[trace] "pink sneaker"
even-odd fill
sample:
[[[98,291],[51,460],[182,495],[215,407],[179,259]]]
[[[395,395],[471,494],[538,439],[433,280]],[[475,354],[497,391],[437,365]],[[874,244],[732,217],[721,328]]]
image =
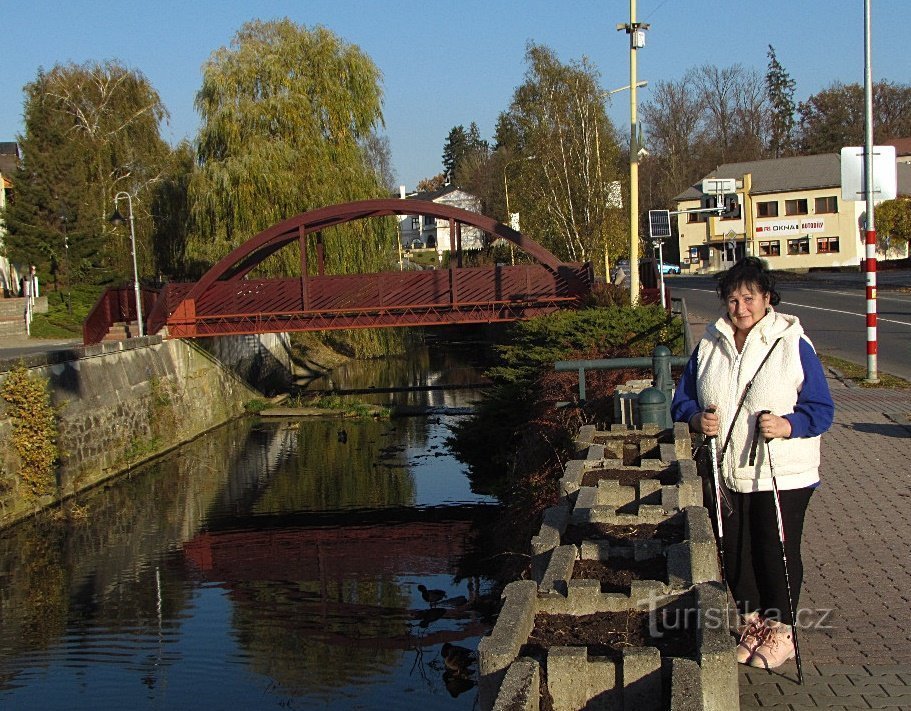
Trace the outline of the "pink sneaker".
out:
[[[736,654],[737,662],[741,664],[748,664],[755,651],[762,643],[768,631],[765,621],[761,617],[758,612],[754,612],[742,616],[742,624],[737,628],[740,635],[739,643],[736,648]]]
[[[767,631],[761,644],[757,647],[749,661],[750,666],[769,669],[776,668],[795,656],[795,648],[790,625],[786,625],[776,621],[767,621]]]

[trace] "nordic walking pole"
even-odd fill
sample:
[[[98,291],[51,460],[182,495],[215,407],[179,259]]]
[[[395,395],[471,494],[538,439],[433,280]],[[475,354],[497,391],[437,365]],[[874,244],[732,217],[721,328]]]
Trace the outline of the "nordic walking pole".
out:
[[[789,576],[785,543],[785,534],[780,505],[779,492],[771,455],[770,439],[765,438],[766,447],[772,482],[779,539],[781,549],[789,608],[791,619],[792,636],[794,644],[798,678],[798,684],[802,684],[802,668],[798,640],[796,620],[792,591]],[[758,415],[771,414],[769,410],[763,410]]]
[[[718,465],[717,442],[717,435],[709,438],[711,463],[713,476],[714,496],[718,536],[718,543],[721,573],[721,581],[726,587],[726,578],[724,556],[724,539],[722,517],[721,494],[721,484]],[[715,413],[715,407],[706,408],[705,412],[710,413]]]

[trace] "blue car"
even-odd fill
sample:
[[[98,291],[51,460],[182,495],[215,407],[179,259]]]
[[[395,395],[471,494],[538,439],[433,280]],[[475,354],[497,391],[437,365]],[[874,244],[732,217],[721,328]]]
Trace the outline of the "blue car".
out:
[[[662,274],[681,274],[681,269],[679,265],[665,262],[660,265]]]

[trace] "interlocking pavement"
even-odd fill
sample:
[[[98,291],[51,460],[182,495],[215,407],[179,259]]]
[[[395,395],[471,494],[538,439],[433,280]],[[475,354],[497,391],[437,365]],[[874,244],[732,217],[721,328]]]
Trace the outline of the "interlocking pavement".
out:
[[[911,527],[911,390],[847,387],[838,380],[829,379],[837,414],[832,429],[822,437],[821,485],[809,503],[802,548],[805,576],[799,607],[802,626],[798,630],[804,678],[803,685],[796,684],[796,664],[792,661],[773,671],[740,667],[741,709],[911,709],[911,552],[908,547]]]

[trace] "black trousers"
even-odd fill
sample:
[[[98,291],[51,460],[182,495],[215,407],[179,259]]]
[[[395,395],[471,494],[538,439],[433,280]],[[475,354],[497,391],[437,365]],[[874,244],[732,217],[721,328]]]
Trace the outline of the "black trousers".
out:
[[[726,498],[731,506],[723,505],[723,543],[726,579],[740,613],[760,612],[764,616],[788,624],[792,623],[781,548],[778,531],[773,492],[737,493],[725,490]],[[803,565],[800,551],[805,515],[814,488],[779,491],[789,576],[794,608],[796,613],[803,579]],[[711,477],[704,477],[703,481],[706,504],[710,509],[717,536],[713,491],[714,487]]]

